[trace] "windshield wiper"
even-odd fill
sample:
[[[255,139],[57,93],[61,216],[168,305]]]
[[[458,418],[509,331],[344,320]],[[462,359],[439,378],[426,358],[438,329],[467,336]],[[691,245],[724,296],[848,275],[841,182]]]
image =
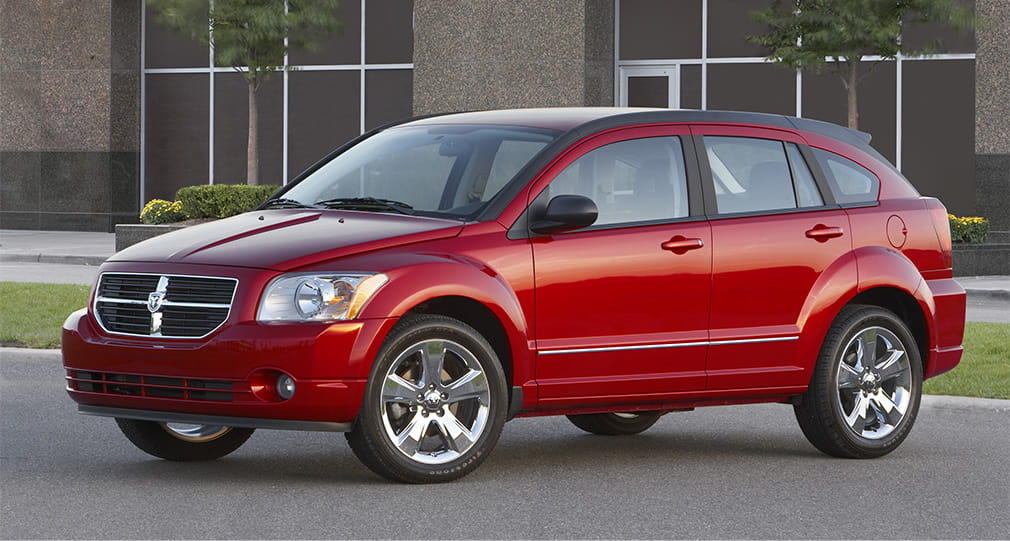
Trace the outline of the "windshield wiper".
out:
[[[339,198],[326,200],[317,202],[318,206],[334,209],[341,209],[371,211],[392,211],[408,215],[414,215],[413,207],[408,204],[402,202],[386,199],[367,197],[359,197],[355,198]]]
[[[262,204],[262,208],[266,209],[271,208],[320,208],[317,206],[304,203],[293,199],[281,198],[274,198],[268,200]]]

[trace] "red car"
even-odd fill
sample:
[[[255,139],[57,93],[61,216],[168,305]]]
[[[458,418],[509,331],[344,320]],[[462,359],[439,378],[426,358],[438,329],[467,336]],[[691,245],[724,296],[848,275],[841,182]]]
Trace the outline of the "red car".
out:
[[[586,108],[476,112],[421,118],[377,129],[334,151],[253,212],[165,235],[118,252],[103,265],[90,307],[72,314],[64,325],[63,350],[68,392],[84,414],[114,417],[125,435],[142,450],[169,460],[213,459],[235,451],[257,428],[344,431],[352,450],[373,472],[400,482],[437,482],[459,478],[477,467],[494,447],[505,421],[516,417],[564,414],[582,430],[597,434],[633,434],[646,430],[664,413],[711,405],[773,402],[792,403],[803,434],[821,451],[839,457],[877,457],[896,449],[914,424],[924,379],[952,369],[961,359],[966,294],[952,278],[951,244],[945,208],[938,200],[922,196],[870,145],[866,134],[817,121],[756,113]]]

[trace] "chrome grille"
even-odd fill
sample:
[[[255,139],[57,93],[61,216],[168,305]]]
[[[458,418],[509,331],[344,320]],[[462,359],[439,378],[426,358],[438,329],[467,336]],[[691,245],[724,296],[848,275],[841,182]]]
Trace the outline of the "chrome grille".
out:
[[[167,338],[202,338],[220,327],[228,317],[238,280],[231,278],[221,278],[177,275],[106,273],[100,279],[94,307],[99,323],[108,333]]]

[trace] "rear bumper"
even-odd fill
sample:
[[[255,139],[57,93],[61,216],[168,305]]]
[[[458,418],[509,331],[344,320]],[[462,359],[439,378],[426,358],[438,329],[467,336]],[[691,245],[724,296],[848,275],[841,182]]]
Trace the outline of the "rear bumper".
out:
[[[966,306],[966,294],[963,288],[952,278],[945,279],[929,280],[925,282],[931,294],[932,302],[931,347],[923,375],[924,379],[939,375],[952,369],[959,363],[963,353],[962,341],[963,343]]]

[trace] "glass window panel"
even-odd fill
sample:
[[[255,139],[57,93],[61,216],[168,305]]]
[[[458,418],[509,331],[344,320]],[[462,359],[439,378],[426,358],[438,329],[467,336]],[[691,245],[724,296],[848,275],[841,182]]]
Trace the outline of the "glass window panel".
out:
[[[704,140],[715,189],[718,209],[720,213],[750,212],[796,208],[796,203],[789,166],[781,141],[736,137],[705,136]]]
[[[875,201],[878,191],[879,181],[874,174],[860,165],[839,155],[819,149],[814,149],[814,153],[820,163],[836,201],[843,204]]]
[[[797,146],[792,143],[787,143],[786,146],[796,190],[798,203],[800,207],[804,207],[823,206],[823,200],[818,190],[814,179],[807,164]]]
[[[673,219],[688,216],[687,180],[682,147],[679,137],[656,137],[617,142],[593,150],[582,156],[554,178],[550,187],[550,195],[575,194],[589,197],[597,204],[600,214],[594,225],[608,225]]]
[[[665,76],[634,76],[628,77],[628,106],[633,107],[651,107],[666,108],[670,106],[669,101],[669,81],[670,77]]]

